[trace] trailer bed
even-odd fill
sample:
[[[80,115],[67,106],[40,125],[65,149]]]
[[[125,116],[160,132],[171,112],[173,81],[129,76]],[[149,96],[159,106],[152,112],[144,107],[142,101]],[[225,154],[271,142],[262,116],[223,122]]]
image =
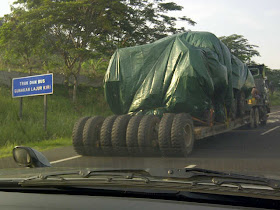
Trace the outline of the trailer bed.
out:
[[[249,123],[249,116],[244,116],[243,118],[239,118],[235,120],[231,121],[228,123],[219,124],[211,126],[195,126],[194,129],[194,137],[196,140],[201,139],[219,134],[224,133],[229,131],[240,127],[248,123]]]

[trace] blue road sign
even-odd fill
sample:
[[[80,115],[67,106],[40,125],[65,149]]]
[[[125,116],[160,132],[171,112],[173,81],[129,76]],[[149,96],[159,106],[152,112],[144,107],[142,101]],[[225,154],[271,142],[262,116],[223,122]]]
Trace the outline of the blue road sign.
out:
[[[53,94],[53,74],[43,74],[45,75],[40,75],[24,77],[20,78],[14,78],[12,82],[12,94],[13,98],[40,95]]]

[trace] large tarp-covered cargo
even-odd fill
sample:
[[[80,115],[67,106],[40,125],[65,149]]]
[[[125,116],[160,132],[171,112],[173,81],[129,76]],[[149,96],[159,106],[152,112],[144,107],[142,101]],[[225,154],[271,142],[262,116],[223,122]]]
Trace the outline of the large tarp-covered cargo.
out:
[[[161,39],[153,43],[144,45],[119,49],[113,54],[104,79],[105,89],[105,97],[112,111],[116,114],[136,113],[141,112],[159,114],[167,112],[175,112],[173,113],[185,112],[202,119],[206,111],[214,108],[216,115],[220,117],[225,115],[224,111],[230,109],[234,96],[233,89],[244,90],[248,98],[251,88],[255,86],[253,78],[247,67],[238,59],[232,55],[228,49],[214,34],[207,32],[186,32]]]

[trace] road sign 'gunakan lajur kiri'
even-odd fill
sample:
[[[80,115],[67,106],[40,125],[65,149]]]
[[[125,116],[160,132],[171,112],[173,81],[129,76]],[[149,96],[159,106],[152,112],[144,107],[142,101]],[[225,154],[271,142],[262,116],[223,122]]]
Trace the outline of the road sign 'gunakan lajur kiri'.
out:
[[[45,75],[40,75],[24,77],[20,78],[14,78],[12,84],[12,94],[13,98],[40,95],[53,94],[53,74],[43,74]]]

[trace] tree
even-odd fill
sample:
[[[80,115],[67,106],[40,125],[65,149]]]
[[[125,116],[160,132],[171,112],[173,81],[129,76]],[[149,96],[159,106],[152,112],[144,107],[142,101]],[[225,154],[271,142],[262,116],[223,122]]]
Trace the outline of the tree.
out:
[[[91,78],[99,77],[103,77],[104,76],[106,71],[109,64],[110,57],[103,57],[102,58],[96,59],[90,59],[85,62],[82,64],[82,68],[86,70],[91,70],[87,72],[87,76]]]
[[[184,27],[180,28],[176,28],[176,23],[178,20],[187,22],[186,23],[195,26],[196,22],[189,18],[185,16],[177,18],[166,14],[170,11],[180,11],[183,7],[178,5],[173,2],[166,3],[162,0],[128,0],[123,2],[126,6],[125,14],[121,14],[122,16],[121,22],[117,23],[113,23],[112,27],[117,26],[113,31],[106,36],[106,40],[112,41],[113,45],[119,47],[131,46],[153,42],[166,36],[172,34],[185,31]]]
[[[2,18],[1,17],[0,38],[0,46],[2,53],[2,59],[7,63],[14,64],[16,63],[22,67],[29,70],[29,74],[31,75],[33,66],[41,59],[38,56],[39,47],[42,40],[38,37],[40,37],[40,32],[38,31],[36,37],[31,32],[37,27],[28,23],[25,19],[25,11],[21,10],[22,9],[18,9],[13,11],[13,13]]]
[[[242,62],[250,64],[254,61],[250,60],[255,56],[260,56],[260,53],[255,49],[259,47],[256,45],[249,44],[248,40],[242,35],[233,34],[229,36],[223,36],[218,38],[229,48],[229,49],[232,54],[239,58]]]
[[[268,87],[271,94],[273,95],[274,92],[280,88],[280,70],[272,69],[271,69],[266,66],[265,65],[266,71],[266,73],[269,83]]]
[[[176,32],[184,31],[184,28],[177,29],[175,26],[177,20],[181,20],[191,24],[196,24],[191,19],[186,17],[177,18],[166,15],[167,11],[176,11],[183,8],[172,2],[164,4],[162,0],[108,0],[58,0],[54,1],[50,0],[18,0],[15,4],[17,5],[13,11],[12,16],[18,11],[21,11],[21,17],[16,25],[24,24],[36,26],[32,27],[26,27],[24,32],[31,36],[26,38],[30,43],[30,49],[38,49],[32,46],[33,43],[40,43],[31,41],[37,37],[41,40],[40,44],[43,49],[40,53],[44,53],[55,54],[61,57],[64,61],[65,66],[64,71],[66,78],[73,76],[74,80],[73,95],[73,102],[76,98],[78,85],[78,78],[81,71],[82,63],[90,59],[98,60],[104,56],[110,56],[117,47],[123,47],[151,42],[155,40]],[[19,37],[13,37],[17,42],[24,43]],[[11,23],[10,19],[7,24]],[[18,36],[21,36],[19,32]]]

